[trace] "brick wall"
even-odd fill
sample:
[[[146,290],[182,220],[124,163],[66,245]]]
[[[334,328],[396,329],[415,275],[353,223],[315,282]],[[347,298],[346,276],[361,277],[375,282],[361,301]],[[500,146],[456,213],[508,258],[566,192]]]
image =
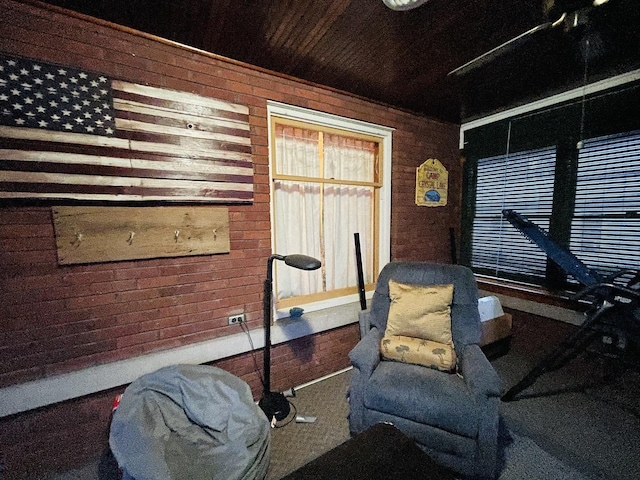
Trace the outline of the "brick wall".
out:
[[[59,267],[57,263],[50,205],[0,204],[0,388],[91,366],[237,333],[237,327],[228,326],[227,316],[244,310],[250,329],[262,326],[262,285],[266,260],[270,252],[267,114],[266,101],[270,99],[395,128],[393,140],[391,259],[449,261],[449,227],[458,227],[461,174],[457,146],[458,126],[433,120],[328,89],[281,76],[72,15],[8,0],[0,0],[0,52],[97,71],[117,79],[186,91],[247,105],[250,111],[251,140],[254,165],[254,203],[250,205],[229,205],[231,250],[230,254]],[[0,420],[0,447],[7,465],[6,478],[20,478],[53,468],[67,468],[104,449],[113,392],[109,391]],[[273,347],[273,389],[290,388],[349,365],[347,354],[360,335],[355,324]],[[434,208],[414,206],[415,168],[428,158],[438,158],[449,171],[449,206]],[[250,353],[218,361],[218,365],[248,381],[257,397],[260,393],[260,385]]]
[[[452,140],[458,136],[450,124],[431,122],[419,117],[413,117],[403,124],[403,128],[394,132],[393,172],[392,179],[392,208],[391,239],[392,259],[427,261],[450,263],[452,258],[448,231],[453,228],[457,238],[459,234],[462,182],[462,166],[457,142]],[[415,178],[416,168],[429,158],[436,158],[447,168],[449,175],[448,202],[446,207],[419,207],[415,205]]]
[[[3,480],[34,478],[47,472],[64,471],[82,467],[88,462],[106,456],[112,405],[115,396],[125,390],[124,386],[6,418],[0,420],[0,461],[6,465]],[[344,368],[349,365],[347,354],[360,337],[357,323],[349,326],[298,339],[288,343],[274,346],[272,350],[272,391],[282,391]],[[246,354],[227,358],[212,364],[238,376],[247,382],[259,398],[262,388],[251,354]],[[262,369],[262,351],[257,351],[254,362]]]

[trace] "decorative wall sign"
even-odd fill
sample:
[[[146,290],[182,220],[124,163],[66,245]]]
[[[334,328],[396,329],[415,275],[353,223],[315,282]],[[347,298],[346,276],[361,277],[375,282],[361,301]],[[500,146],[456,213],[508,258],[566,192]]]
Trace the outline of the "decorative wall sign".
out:
[[[101,74],[0,54],[0,198],[29,198],[120,201],[161,201],[249,203],[253,202],[253,176],[248,107],[189,93],[112,80]]]
[[[416,169],[416,180],[415,199],[416,205],[423,206],[445,206],[447,203],[448,179],[448,172],[438,159],[428,159]]]
[[[63,206],[53,208],[53,216],[59,264],[78,264],[152,258],[186,256],[207,254],[228,253],[230,249],[228,208],[218,206],[206,206],[184,207],[175,206],[157,207],[118,207]]]

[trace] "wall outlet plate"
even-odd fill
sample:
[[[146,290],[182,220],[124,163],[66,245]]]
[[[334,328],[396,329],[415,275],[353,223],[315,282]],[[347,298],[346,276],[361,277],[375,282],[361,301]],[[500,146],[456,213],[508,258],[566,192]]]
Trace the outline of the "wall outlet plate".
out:
[[[241,314],[233,315],[228,317],[228,321],[229,325],[231,325],[240,324],[245,322],[245,314],[243,313]]]

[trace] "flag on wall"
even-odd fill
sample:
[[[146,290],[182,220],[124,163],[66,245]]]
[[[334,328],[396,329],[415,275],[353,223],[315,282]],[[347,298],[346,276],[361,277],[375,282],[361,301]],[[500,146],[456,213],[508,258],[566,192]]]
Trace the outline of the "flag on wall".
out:
[[[152,87],[110,79],[101,74],[20,58],[0,55],[0,198],[29,198],[137,201],[141,200],[190,202],[249,203],[253,201],[253,174],[248,111],[247,107],[190,93]]]

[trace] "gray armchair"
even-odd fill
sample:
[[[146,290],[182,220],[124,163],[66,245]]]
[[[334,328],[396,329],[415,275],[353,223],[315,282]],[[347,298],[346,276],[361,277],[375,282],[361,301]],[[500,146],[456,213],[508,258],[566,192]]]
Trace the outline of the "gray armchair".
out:
[[[479,347],[481,331],[477,300],[478,294],[475,278],[470,270],[462,266],[433,264],[418,262],[392,262],[385,266],[380,274],[369,311],[361,312],[361,324],[367,325],[365,335],[349,354],[353,367],[349,395],[349,427],[352,435],[363,431],[379,422],[390,422],[411,438],[437,462],[469,478],[496,478],[498,422],[498,404],[503,387],[500,378]],[[388,283],[390,279],[407,284],[425,285],[454,284],[454,290],[451,308],[451,330],[458,366],[457,373],[447,373],[418,365],[381,359],[380,343],[384,335],[390,304]]]

